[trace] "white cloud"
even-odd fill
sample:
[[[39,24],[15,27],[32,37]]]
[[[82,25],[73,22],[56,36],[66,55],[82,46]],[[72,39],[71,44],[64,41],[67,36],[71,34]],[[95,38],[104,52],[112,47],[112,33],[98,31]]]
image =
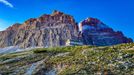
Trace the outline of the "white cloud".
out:
[[[13,5],[6,0],[0,0],[0,3],[2,3],[12,8],[15,7]]]

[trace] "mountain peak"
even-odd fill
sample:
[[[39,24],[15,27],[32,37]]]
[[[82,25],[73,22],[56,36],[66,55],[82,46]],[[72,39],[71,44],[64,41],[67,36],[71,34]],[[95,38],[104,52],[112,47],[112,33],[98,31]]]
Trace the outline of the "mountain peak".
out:
[[[114,31],[113,29],[109,27],[99,20],[100,19],[90,17],[86,19],[81,22],[80,23],[79,28],[78,26],[75,21],[75,20],[71,15],[65,14],[62,12],[56,10],[51,14],[45,14],[41,16],[38,18],[31,18],[26,21],[22,24],[15,24],[7,29],[6,31],[0,32],[0,40],[0,49],[1,47],[14,46],[18,46],[23,48],[34,47],[47,47],[62,46],[66,46],[67,39],[68,40],[74,40],[80,41],[85,45],[91,45],[102,46],[113,45],[123,43],[129,43],[134,41],[130,39],[129,39],[122,34],[124,33]],[[79,35],[78,34],[78,30],[82,29],[82,38],[78,39]]]
[[[82,30],[81,26],[82,27],[83,27],[84,30],[87,29],[85,30],[90,29],[96,29],[94,30],[99,29],[104,29],[109,28],[109,27],[98,19],[96,18],[89,17],[85,19],[79,23],[79,27],[81,28],[78,28]]]
[[[87,18],[81,22],[83,25],[97,26],[95,25],[102,23],[100,20],[96,18],[89,17]]]
[[[3,32],[0,33],[0,35],[3,35],[2,37],[0,36],[0,49],[1,47],[14,46],[18,46],[23,48],[34,47],[45,47],[56,46],[60,46],[65,45],[66,40],[74,38],[77,32],[78,31],[74,28],[77,27],[76,23],[73,17],[67,14],[65,14],[59,11],[55,11],[51,14],[45,14],[41,16],[38,18],[31,18],[27,20],[22,24],[20,25],[16,25],[16,24],[8,28]]]
[[[56,10],[55,9],[51,15],[53,16],[58,15],[63,15],[64,13],[60,11]]]
[[[44,14],[42,15],[38,18],[31,18],[27,20],[22,24],[19,24],[17,23],[6,29],[9,30],[21,30],[19,29],[24,30],[28,30],[39,29],[43,29],[49,27],[54,27],[59,26],[59,28],[62,24],[66,23],[64,24],[69,24],[75,26],[73,25],[77,25],[76,24],[74,19],[71,15],[65,14],[62,12],[55,10],[55,12],[54,10],[52,14]],[[18,26],[19,25],[21,26]]]

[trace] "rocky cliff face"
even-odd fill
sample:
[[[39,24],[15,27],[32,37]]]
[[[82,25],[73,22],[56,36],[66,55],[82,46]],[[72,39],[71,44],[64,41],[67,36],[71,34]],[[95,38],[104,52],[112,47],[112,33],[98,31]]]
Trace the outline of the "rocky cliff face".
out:
[[[99,20],[95,18],[88,18],[86,19],[79,24],[82,26],[82,39],[85,45],[86,44],[90,44],[100,46],[113,45],[123,43],[128,43],[133,42],[133,40],[124,36],[122,32],[118,31],[114,31],[113,29],[109,27]]]
[[[73,17],[71,16],[58,11],[55,11],[51,14],[45,14],[41,16],[38,18],[32,18],[26,21],[22,24],[17,23],[8,28],[4,31],[0,32],[0,48],[1,48],[9,46],[18,46],[23,48],[32,47],[44,47],[65,46],[66,42],[69,38],[70,39],[80,40],[76,38],[79,37],[78,32],[78,26],[75,21]],[[111,45],[123,43],[127,43],[132,42],[132,39],[130,39],[126,37],[120,32],[119,31],[115,32],[114,30],[103,23],[99,20],[94,18],[88,18],[80,23],[82,26],[82,32],[81,38],[84,44],[91,45],[103,46],[104,45]]]
[[[42,17],[36,18],[32,18],[26,21],[22,24],[15,24],[12,26],[8,28],[4,31],[0,32],[0,35],[3,35],[1,36],[0,37],[0,45],[1,49],[2,47],[13,46],[18,46],[23,48],[32,47],[45,47],[56,46],[60,46],[65,45],[65,43],[67,39],[71,39],[75,38],[76,34],[77,34],[77,30],[75,29],[77,26],[75,22],[75,21],[72,16],[68,15],[58,11],[54,11],[51,15],[47,15],[47,14],[40,16]]]

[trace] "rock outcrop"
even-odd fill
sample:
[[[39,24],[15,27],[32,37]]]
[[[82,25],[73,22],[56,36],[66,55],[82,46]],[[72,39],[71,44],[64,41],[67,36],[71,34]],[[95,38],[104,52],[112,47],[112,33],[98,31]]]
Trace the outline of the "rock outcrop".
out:
[[[0,37],[0,48],[1,48],[9,46],[18,46],[23,48],[32,47],[42,47],[59,46],[64,46],[67,39],[72,39],[76,37],[77,31],[76,27],[77,27],[76,23],[72,16],[68,15],[58,11],[54,11],[51,15],[45,14],[38,18],[32,18],[26,21],[22,24],[15,24],[12,26],[8,28],[4,31],[0,32],[0,35],[3,35],[1,36]]]
[[[35,47],[48,47],[61,46],[65,46],[67,40],[71,39],[80,40],[76,38],[79,37],[78,32],[78,26],[73,17],[62,12],[56,11],[55,11],[51,14],[45,14],[41,16],[38,18],[32,18],[26,21],[22,24],[17,23],[13,25],[5,30],[0,32],[0,48],[2,48],[10,46],[17,46],[22,48]],[[95,45],[100,46],[107,45],[111,45],[123,43],[127,43],[132,42],[132,39],[127,38],[122,34],[123,33],[118,31],[116,32],[111,28],[106,25],[99,20],[94,18],[89,18],[79,23],[83,26],[81,39],[85,45]]]
[[[88,18],[86,19],[79,24],[81,26],[78,26],[83,28],[81,28],[82,30],[82,37],[81,37],[83,41],[83,43],[89,45],[89,44],[92,45],[102,46],[113,45],[123,43],[129,43],[134,41],[130,38],[125,37],[121,31],[115,31],[111,28],[109,27],[105,24],[99,20],[95,18]]]

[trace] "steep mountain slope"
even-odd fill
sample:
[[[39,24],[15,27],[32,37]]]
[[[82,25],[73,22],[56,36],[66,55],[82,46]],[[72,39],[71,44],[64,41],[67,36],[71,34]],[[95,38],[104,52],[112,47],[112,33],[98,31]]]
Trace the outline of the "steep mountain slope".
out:
[[[99,20],[94,18],[89,18],[81,22],[80,24],[82,28],[79,27],[72,16],[68,15],[58,11],[54,11],[51,15],[45,14],[41,16],[38,18],[32,18],[26,21],[22,24],[17,23],[12,26],[8,28],[4,31],[0,32],[0,48],[2,48],[10,46],[15,46],[23,48],[36,47],[49,47],[62,46],[66,46],[66,43],[68,40],[75,40],[81,43],[81,42],[85,45],[91,45],[102,46],[113,45],[123,43],[129,43],[134,41],[124,36],[122,32],[117,31],[117,32],[103,23]],[[80,30],[82,29],[82,33],[81,36],[77,34],[79,33],[78,30]],[[70,41],[72,42],[74,41]],[[78,38],[79,37],[81,38]]]
[[[99,20],[95,18],[88,18],[84,20],[85,21],[80,22],[79,27],[81,28],[82,32],[82,37],[80,38],[83,38],[83,42],[84,44],[95,45],[100,46],[113,45],[123,43],[130,43],[134,41],[130,38],[125,37],[121,31],[115,31],[111,28]]]
[[[124,44],[106,47],[85,46],[72,46],[64,47],[46,48],[39,48],[28,51],[0,55],[0,74],[3,75],[133,75],[134,73],[134,44],[132,43],[130,44]]]
[[[22,24],[18,24],[18,23],[8,28],[4,31],[0,32],[0,39],[0,47],[14,46],[18,46],[23,48],[32,47],[45,47],[56,46],[60,46],[65,45],[65,43],[67,39],[71,39],[75,38],[76,34],[77,34],[77,30],[75,28],[77,27],[75,22],[72,16],[68,15],[58,11],[54,11],[51,15],[47,15],[47,14],[40,16],[42,17],[36,18],[32,18],[26,21]]]

